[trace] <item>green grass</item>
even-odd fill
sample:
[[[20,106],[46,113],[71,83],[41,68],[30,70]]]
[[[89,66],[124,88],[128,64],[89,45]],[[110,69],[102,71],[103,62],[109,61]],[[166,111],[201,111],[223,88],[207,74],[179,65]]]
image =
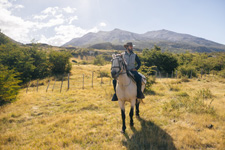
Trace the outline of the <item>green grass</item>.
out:
[[[38,93],[35,86],[30,88],[26,94],[26,89],[21,89],[16,102],[0,107],[0,149],[8,150],[19,149],[223,149],[225,146],[225,128],[224,124],[225,120],[225,84],[224,79],[220,78],[207,77],[208,82],[204,79],[190,79],[189,82],[182,82],[178,79],[156,79],[156,83],[152,85],[151,90],[140,107],[140,119],[134,117],[134,128],[129,127],[129,114],[130,104],[126,103],[126,123],[127,127],[126,134],[120,134],[122,124],[120,110],[117,102],[111,102],[112,93],[114,93],[112,85],[107,77],[103,77],[103,84],[101,85],[101,78],[97,78],[99,71],[110,73],[110,65],[101,66],[87,65],[74,65],[72,71],[70,78],[71,88],[67,91],[67,83],[66,78],[63,84],[63,88],[60,94],[61,81],[56,81],[54,92],[52,89],[54,78],[51,81],[48,92],[46,92],[47,83],[48,79],[41,80]],[[213,109],[214,113],[202,111],[197,112],[188,110],[196,97],[200,102],[204,99],[203,103],[195,106],[206,108],[209,106]],[[91,75],[94,70],[94,89],[91,85]],[[83,73],[85,78],[85,86],[82,90],[82,85]],[[213,128],[209,129],[205,126],[209,124],[213,124]],[[35,85],[36,81],[31,82]],[[164,109],[167,105],[168,109]],[[205,93],[203,98],[202,93]]]

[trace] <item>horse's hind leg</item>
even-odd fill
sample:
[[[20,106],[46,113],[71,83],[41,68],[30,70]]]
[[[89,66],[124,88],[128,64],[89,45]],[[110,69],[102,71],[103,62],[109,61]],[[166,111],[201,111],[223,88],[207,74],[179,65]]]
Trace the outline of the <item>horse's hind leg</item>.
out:
[[[122,127],[122,131],[120,132],[125,133],[126,128],[125,119],[125,111],[124,102],[119,100],[119,103],[121,110],[122,124],[123,124]]]
[[[136,99],[136,116],[139,117],[139,106],[140,102]]]

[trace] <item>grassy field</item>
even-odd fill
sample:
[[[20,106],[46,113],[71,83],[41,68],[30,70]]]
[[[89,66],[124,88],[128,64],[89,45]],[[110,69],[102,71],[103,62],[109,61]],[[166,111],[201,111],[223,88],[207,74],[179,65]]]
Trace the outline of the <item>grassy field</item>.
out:
[[[152,85],[152,90],[147,93],[144,102],[140,106],[140,114],[141,118],[134,117],[134,128],[129,128],[129,117],[128,112],[131,104],[126,104],[126,121],[127,127],[126,134],[120,134],[122,124],[121,119],[120,110],[117,102],[111,102],[111,97],[114,91],[109,78],[103,78],[104,84],[100,85],[101,78],[97,78],[98,71],[109,71],[111,65],[106,65],[101,67],[90,65],[74,65],[72,70],[70,90],[66,91],[67,83],[63,83],[63,89],[60,94],[59,89],[61,82],[57,80],[54,91],[52,91],[53,82],[51,82],[48,93],[46,91],[47,79],[41,81],[44,85],[40,86],[38,93],[35,87],[31,87],[26,94],[26,89],[22,89],[19,94],[17,100],[13,103],[0,107],[0,149],[8,150],[19,149],[120,149],[171,149],[225,149],[225,80],[214,76],[208,76],[201,79],[156,79],[156,83]],[[91,87],[91,72],[95,70],[95,79],[94,88]],[[82,75],[85,74],[85,88],[82,90]]]

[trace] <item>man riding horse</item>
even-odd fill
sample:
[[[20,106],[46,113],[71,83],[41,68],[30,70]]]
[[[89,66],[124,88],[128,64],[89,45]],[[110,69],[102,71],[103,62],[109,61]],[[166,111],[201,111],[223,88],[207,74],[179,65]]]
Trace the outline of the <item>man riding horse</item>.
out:
[[[140,68],[141,64],[139,57],[133,52],[133,45],[130,41],[123,46],[126,48],[126,51],[122,53],[127,64],[127,70],[131,72],[134,75],[136,83],[137,83],[137,97],[138,99],[142,99],[145,98],[143,94],[141,89],[142,83],[142,79],[141,75],[136,71]],[[113,96],[112,101],[118,101],[118,99],[116,93],[116,88],[117,80],[114,79],[113,81],[114,91],[115,89],[115,94]],[[135,61],[137,64],[137,66],[135,66]]]

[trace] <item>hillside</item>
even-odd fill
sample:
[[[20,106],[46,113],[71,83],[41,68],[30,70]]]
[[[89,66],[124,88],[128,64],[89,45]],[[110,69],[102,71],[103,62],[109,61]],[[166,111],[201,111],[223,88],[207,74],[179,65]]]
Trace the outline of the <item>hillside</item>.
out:
[[[94,48],[96,47],[99,49],[105,49],[107,48],[109,44],[111,48],[116,49],[120,48],[125,43],[129,41],[131,41],[135,44],[137,49],[151,48],[155,45],[160,46],[163,50],[167,50],[175,52],[182,52],[188,50],[192,52],[210,52],[225,51],[225,45],[224,45],[211,41],[202,38],[196,37],[191,35],[178,33],[166,30],[150,31],[143,34],[132,33],[132,32],[122,30],[118,29],[115,29],[111,31],[100,31],[97,33],[89,33],[79,38],[75,38],[68,42],[63,45],[65,48],[65,46],[88,47]]]
[[[11,43],[22,45],[22,43],[20,43],[14,40],[6,35],[0,31],[0,45],[3,44],[7,43],[8,42],[13,42]]]
[[[131,150],[136,149],[200,149],[215,149],[222,150],[225,146],[225,128],[224,124],[225,118],[224,114],[225,106],[225,80],[216,76],[208,75],[202,79],[190,79],[189,82],[183,82],[179,79],[156,79],[156,83],[152,87],[152,92],[147,94],[143,104],[140,105],[140,114],[141,118],[134,117],[134,128],[129,127],[129,112],[130,104],[126,104],[126,119],[127,129],[126,134],[121,134],[121,116],[119,107],[117,102],[111,102],[110,100],[113,93],[113,87],[109,83],[109,78],[103,78],[103,84],[100,85],[101,78],[97,78],[99,70],[108,72],[110,69],[110,65],[101,66],[87,65],[73,65],[72,74],[70,78],[71,87],[67,91],[67,82],[63,82],[63,88],[60,94],[61,81],[57,81],[52,92],[54,82],[51,82],[47,93],[46,90],[48,83],[47,79],[39,81],[40,85],[37,93],[36,81],[32,81],[32,85],[26,94],[26,89],[22,89],[16,102],[0,107],[0,149],[8,150],[21,149],[127,149]],[[201,103],[188,103],[205,88],[210,90]],[[91,87],[91,77],[92,71],[95,71],[94,76],[94,88]],[[82,81],[84,73],[84,89],[82,89]],[[189,105],[194,108],[188,109]],[[211,110],[212,106],[215,109]]]

